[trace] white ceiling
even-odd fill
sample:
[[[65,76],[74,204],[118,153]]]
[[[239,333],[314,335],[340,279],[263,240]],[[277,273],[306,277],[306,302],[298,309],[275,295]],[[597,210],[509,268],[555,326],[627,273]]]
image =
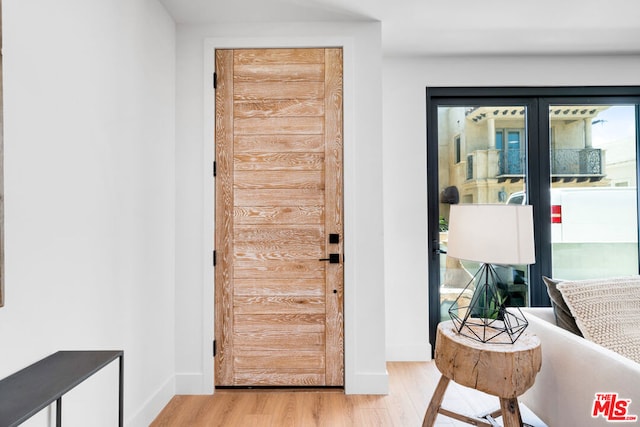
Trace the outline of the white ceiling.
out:
[[[640,2],[636,0],[465,0],[187,0],[159,0],[179,24],[192,24],[234,22],[346,21],[380,21],[382,25],[382,42],[385,55],[456,55],[567,54],[640,54]]]

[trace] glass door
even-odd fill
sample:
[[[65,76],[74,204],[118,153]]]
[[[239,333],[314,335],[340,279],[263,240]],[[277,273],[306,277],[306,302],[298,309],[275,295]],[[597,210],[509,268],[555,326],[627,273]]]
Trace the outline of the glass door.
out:
[[[430,342],[434,345],[437,323],[449,319],[448,310],[478,269],[477,265],[447,256],[447,234],[450,205],[458,203],[528,204],[533,206],[536,263],[529,266],[498,266],[502,281],[509,291],[509,305],[548,306],[549,300],[542,275],[563,279],[595,278],[639,274],[638,227],[638,164],[640,108],[640,87],[579,87],[536,88],[427,88],[427,169],[429,244],[429,316]]]
[[[474,292],[473,286],[464,289],[481,266],[477,263],[453,258],[447,255],[448,225],[450,206],[457,203],[470,204],[527,204],[525,194],[527,179],[527,118],[529,108],[524,104],[503,104],[493,105],[481,103],[477,104],[441,106],[437,107],[438,171],[439,198],[437,207],[439,221],[438,248],[440,285],[438,294],[439,320],[449,320],[449,310],[458,296],[463,293],[460,306],[467,306]],[[503,286],[507,296],[506,305],[525,306],[528,301],[527,290],[528,266],[496,266],[499,279],[499,286]],[[457,313],[461,318],[465,313]],[[503,230],[494,230],[498,234]]]

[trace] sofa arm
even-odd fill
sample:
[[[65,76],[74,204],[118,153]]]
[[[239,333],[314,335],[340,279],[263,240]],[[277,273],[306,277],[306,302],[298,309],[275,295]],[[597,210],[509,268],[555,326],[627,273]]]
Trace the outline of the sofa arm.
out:
[[[521,310],[525,316],[530,315],[528,314],[535,316],[538,320],[543,320],[556,326],[556,320],[553,308],[549,307],[522,307]]]
[[[628,409],[628,415],[640,415],[640,364],[635,362],[601,346],[556,326],[554,320],[548,321],[550,312],[553,320],[552,308],[544,309],[527,308],[522,310],[530,324],[526,332],[537,335],[542,345],[542,366],[531,389],[521,396],[520,400],[549,426],[601,426],[607,423],[602,417],[592,418],[593,405],[596,393],[617,393],[620,399],[632,399]]]

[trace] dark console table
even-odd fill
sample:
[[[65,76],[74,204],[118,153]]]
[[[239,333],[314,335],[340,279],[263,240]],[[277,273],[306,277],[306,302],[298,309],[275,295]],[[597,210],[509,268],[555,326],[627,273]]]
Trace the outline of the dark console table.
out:
[[[62,419],[62,396],[89,377],[116,359],[119,359],[119,427],[123,427],[123,351],[60,351],[45,358],[0,381],[0,427],[11,427],[19,425],[56,400],[56,426],[60,427]]]

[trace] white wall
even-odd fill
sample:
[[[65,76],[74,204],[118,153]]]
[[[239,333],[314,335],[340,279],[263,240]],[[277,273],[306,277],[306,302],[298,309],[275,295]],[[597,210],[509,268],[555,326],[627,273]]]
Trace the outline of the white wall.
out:
[[[428,342],[428,326],[427,211],[427,181],[432,175],[426,170],[426,110],[425,87],[430,86],[551,86],[640,85],[640,56],[616,56],[584,57],[580,56],[518,57],[489,57],[385,58],[383,62],[383,114],[385,269],[387,356],[389,360],[426,360],[431,354]]]
[[[174,234],[175,228],[174,153],[175,25],[156,0],[4,0],[3,5],[4,36],[6,245],[6,306],[0,310],[0,379],[59,349],[125,349],[125,420],[130,426],[147,425],[174,393]],[[64,398],[64,426],[113,426],[117,417],[117,364],[113,364]],[[27,425],[47,425],[47,410]]]
[[[345,62],[345,359],[347,393],[387,393],[388,383],[385,363],[382,190],[381,75],[380,23],[317,23],[259,24],[206,26],[179,26],[177,36],[177,130],[176,175],[178,212],[177,216],[176,267],[176,364],[178,393],[211,392],[213,384],[213,359],[211,355],[211,341],[213,337],[213,269],[211,265],[213,234],[213,179],[211,175],[213,148],[214,91],[211,86],[214,49],[238,47],[292,47],[343,46]]]

